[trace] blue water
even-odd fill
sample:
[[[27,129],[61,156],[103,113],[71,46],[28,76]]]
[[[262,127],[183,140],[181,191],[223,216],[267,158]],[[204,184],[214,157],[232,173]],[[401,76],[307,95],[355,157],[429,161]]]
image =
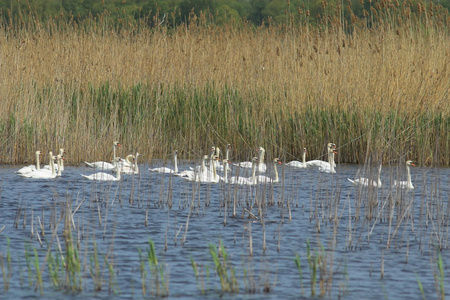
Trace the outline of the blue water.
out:
[[[312,169],[278,168],[282,183],[262,185],[255,187],[218,184],[195,184],[174,176],[150,173],[147,165],[140,165],[141,173],[135,176],[125,175],[121,182],[97,183],[83,179],[80,174],[92,174],[94,170],[83,167],[67,167],[60,178],[48,181],[24,179],[14,173],[18,166],[1,166],[0,171],[0,231],[0,254],[5,258],[7,251],[7,237],[10,241],[12,273],[8,290],[4,288],[5,278],[0,276],[0,299],[40,298],[33,266],[30,285],[24,250],[36,248],[44,275],[43,297],[65,299],[84,297],[100,299],[121,298],[142,298],[139,248],[145,254],[149,248],[149,239],[154,241],[160,265],[164,267],[170,298],[189,299],[207,298],[244,299],[311,298],[311,274],[307,259],[308,243],[313,254],[323,253],[321,263],[327,267],[323,276],[329,287],[325,298],[362,299],[422,299],[418,281],[423,287],[426,299],[438,299],[434,275],[439,273],[436,265],[439,244],[444,265],[444,286],[448,296],[450,290],[449,217],[450,208],[449,203],[450,169],[414,167],[411,171],[415,190],[407,192],[390,188],[394,178],[405,180],[404,170],[395,166],[384,166],[382,173],[383,188],[379,190],[354,188],[347,179],[364,172],[355,165],[337,165],[337,175],[324,174]],[[72,235],[82,263],[82,292],[70,293],[51,288],[45,258],[49,246],[54,256],[59,253],[57,239],[51,235],[54,224],[63,250],[63,208],[69,202],[73,213]],[[239,283],[239,292],[222,294],[209,250],[209,244],[219,245],[220,240],[223,244]],[[103,281],[101,291],[95,291],[90,269],[94,239],[97,245]],[[204,295],[197,282],[190,258],[203,267]],[[263,203],[263,221],[249,219],[243,205],[258,217],[258,200]],[[146,297],[152,297],[152,275],[147,265]],[[110,275],[104,261],[104,255],[114,265],[114,284],[109,283]],[[367,218],[369,198],[376,203],[372,219]],[[301,257],[302,280],[294,261],[296,253]],[[232,204],[235,200],[238,205],[234,219]],[[266,248],[263,252],[263,222],[265,231]],[[45,238],[41,233],[39,221],[44,224]],[[250,232],[254,255],[250,256]],[[270,293],[263,293],[264,286],[270,286]],[[36,232],[40,233],[43,246],[39,243]],[[180,164],[180,170],[186,169],[188,164]],[[321,293],[318,282],[315,295]],[[15,221],[20,210],[20,217],[16,227]],[[385,272],[381,279],[382,264]],[[189,217],[187,232],[185,223]],[[317,283],[321,275],[318,270]],[[389,206],[392,213],[389,219]]]

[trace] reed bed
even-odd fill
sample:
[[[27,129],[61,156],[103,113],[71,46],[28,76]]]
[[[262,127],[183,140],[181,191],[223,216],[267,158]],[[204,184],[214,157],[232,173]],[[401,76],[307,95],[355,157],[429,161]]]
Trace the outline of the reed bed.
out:
[[[286,151],[288,158],[300,157],[302,148],[307,146],[311,159],[323,155],[326,143],[331,140],[343,148],[340,162],[364,162],[366,151],[377,152],[383,160],[396,161],[405,156],[422,164],[450,165],[449,71],[450,55],[448,13],[437,6],[413,14],[407,13],[410,3],[402,7],[397,7],[373,9],[380,20],[369,27],[367,18],[345,28],[342,22],[329,22],[316,27],[304,22],[255,28],[243,22],[218,27],[206,17],[195,18],[183,26],[144,26],[142,22],[112,22],[106,13],[77,23],[63,18],[37,21],[32,12],[23,12],[18,19],[3,17],[0,33],[0,56],[2,60],[0,130],[3,151],[0,155],[1,163],[21,163],[31,160],[36,149],[43,151],[64,147],[71,152],[71,164],[111,155],[110,145],[113,140],[120,140],[130,151],[138,148],[147,162],[155,157],[164,158],[177,148],[183,158],[196,158],[214,141],[234,144],[237,159],[246,158],[255,145],[264,145],[270,151]],[[300,21],[305,15],[295,15]]]

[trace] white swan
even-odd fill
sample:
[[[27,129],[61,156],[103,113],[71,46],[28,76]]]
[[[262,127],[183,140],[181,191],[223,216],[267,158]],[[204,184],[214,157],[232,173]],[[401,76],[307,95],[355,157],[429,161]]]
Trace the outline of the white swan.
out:
[[[31,165],[23,167],[15,172],[18,174],[24,174],[35,171],[36,170],[40,170],[40,157],[41,153],[39,150],[35,152],[36,158],[36,165]]]
[[[306,148],[303,148],[302,161],[302,162],[294,160],[295,161],[291,161],[288,163],[285,164],[289,166],[292,167],[301,168],[305,168],[307,167],[306,160],[306,152],[307,152]]]
[[[406,161],[407,179],[406,181],[401,181],[397,182],[395,179],[393,187],[399,187],[403,189],[414,189],[414,187],[412,183],[410,171],[410,166],[415,166],[415,165],[411,160],[407,160],[409,161]]]
[[[252,160],[252,175],[250,178],[240,177],[235,176],[230,178],[229,181],[230,184],[245,185],[254,185],[257,183],[256,176],[256,164],[257,164],[259,159],[257,157],[253,157]]]
[[[121,168],[117,169],[116,176],[112,175],[108,173],[103,172],[99,172],[91,175],[84,175],[82,174],[80,175],[89,180],[98,181],[120,181],[121,179]]]
[[[229,167],[229,152],[230,152],[232,147],[231,146],[230,144],[227,144],[227,147],[225,157],[223,161],[223,162],[227,161],[228,162],[227,164],[223,164],[216,166],[216,169],[220,171],[225,171],[224,168],[225,165],[228,169]],[[216,154],[218,157],[217,153]]]
[[[122,158],[119,162],[118,160],[117,166],[121,167],[123,169],[125,167],[132,167],[134,163],[130,160],[135,160],[135,155],[131,154],[128,154],[124,160]]]
[[[171,169],[166,167],[162,167],[150,169],[148,170],[152,172],[163,173],[170,173],[170,174],[174,173],[174,174],[178,173],[177,158],[177,150],[175,150],[173,154],[174,164],[174,169]]]
[[[99,161],[91,163],[85,161],[85,164],[89,167],[105,170],[114,170],[116,167],[117,162],[116,159],[116,147],[121,147],[121,145],[119,142],[115,141],[113,143],[113,158],[112,162],[114,163],[110,163],[103,161]]]
[[[378,177],[377,181],[375,181],[371,179],[363,177],[358,178],[354,180],[347,178],[353,185],[360,185],[366,187],[370,186],[368,185],[375,187],[380,188],[382,187],[381,176],[381,172],[382,166],[381,162],[379,168],[378,173]]]
[[[222,162],[222,169],[224,173],[223,172],[223,177],[222,177],[219,179],[223,182],[228,182],[228,173],[230,161],[226,159],[223,159]]]
[[[64,171],[64,165],[62,159],[64,157],[65,151],[63,148],[60,148],[59,151],[60,161],[54,166],[56,171],[58,171],[61,166],[62,169],[60,170]],[[51,170],[51,166],[50,165],[46,165],[42,168],[45,169]]]
[[[325,173],[329,173],[334,174],[336,173],[335,168],[334,156],[336,152],[335,147],[336,147],[335,144],[332,144],[332,146],[329,150],[329,156],[328,154],[329,161],[328,163],[323,165],[319,167],[319,171]]]
[[[134,159],[134,163],[130,165],[123,165],[121,168],[119,165],[116,169],[116,173],[117,172],[117,168],[120,168],[121,170],[121,173],[131,175],[135,175],[139,174],[139,169],[137,160],[140,155],[140,153],[136,152],[136,155],[131,155]]]
[[[194,168],[190,168],[190,170],[185,170],[177,174],[174,174],[185,179],[189,181],[194,181],[197,173],[208,172],[208,170],[206,167],[206,160],[210,159],[211,158],[207,155],[204,155],[202,159],[202,161],[201,165]]]
[[[328,143],[327,148],[328,162],[320,160],[315,160],[307,161],[306,164],[307,167],[316,167],[324,169],[328,169],[327,168],[331,169],[330,161],[330,155],[334,154],[332,153],[337,153],[335,150],[336,145],[332,143]],[[334,162],[334,155],[333,158],[332,163],[333,167],[336,167],[336,164]]]
[[[53,156],[53,155],[51,151],[49,152],[50,160],[49,158],[49,163],[51,167],[51,170],[45,169],[36,170],[25,174],[21,174],[19,175],[25,178],[42,179],[51,179],[56,178],[57,175],[55,169],[54,160],[57,158]]]
[[[259,153],[258,158],[259,163],[258,164],[257,168],[258,172],[266,172],[266,168],[267,169],[265,162],[264,164],[265,149],[262,147],[258,147],[258,148],[256,151]],[[246,162],[241,162],[234,165],[241,167],[242,168],[253,168],[253,161],[249,162],[250,161],[244,161]]]
[[[195,176],[195,180],[196,182],[207,183],[217,183],[220,181],[220,177],[217,175],[216,168],[216,163],[215,163],[219,158],[215,156],[212,160],[210,158],[210,168],[205,172],[197,172]]]
[[[271,178],[267,176],[260,175],[256,176],[256,181],[259,183],[278,183],[279,181],[279,177],[277,169],[277,164],[282,164],[282,161],[278,158],[274,158],[273,162],[274,164],[274,178]]]

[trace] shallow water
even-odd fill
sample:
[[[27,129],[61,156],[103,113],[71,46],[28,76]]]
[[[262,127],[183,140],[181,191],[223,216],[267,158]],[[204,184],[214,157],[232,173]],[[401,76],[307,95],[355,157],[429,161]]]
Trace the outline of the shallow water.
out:
[[[30,287],[24,248],[37,248],[41,268],[50,242],[53,253],[57,253],[57,242],[52,238],[50,224],[57,224],[58,240],[63,241],[62,208],[69,202],[74,213],[72,234],[75,241],[79,241],[79,252],[83,265],[83,292],[72,294],[52,289],[48,280],[48,272],[44,272],[44,297],[72,298],[85,297],[100,299],[107,298],[142,298],[139,248],[145,254],[149,248],[148,239],[154,240],[159,261],[164,266],[170,298],[191,299],[203,298],[250,299],[310,298],[311,294],[307,249],[308,242],[314,254],[323,253],[321,264],[327,266],[323,276],[330,285],[326,298],[334,299],[340,297],[347,299],[422,298],[418,282],[422,284],[426,299],[437,299],[435,281],[437,253],[436,246],[440,244],[444,268],[445,291],[450,291],[449,220],[450,168],[411,168],[415,189],[411,191],[396,190],[390,187],[395,178],[405,178],[404,170],[396,166],[384,167],[382,173],[383,188],[379,190],[354,187],[347,179],[364,172],[354,165],[337,165],[337,175],[324,174],[312,169],[279,168],[281,183],[262,185],[255,187],[218,184],[195,184],[174,176],[150,173],[147,165],[141,165],[141,174],[136,176],[124,175],[122,182],[98,183],[85,180],[80,174],[91,174],[94,170],[83,167],[67,167],[61,178],[49,181],[24,179],[14,173],[18,166],[1,166],[0,171],[1,200],[0,205],[0,235],[0,252],[4,257],[7,252],[7,236],[11,244],[12,274],[8,292],[4,288],[5,278],[0,276],[0,291],[7,298],[40,298],[39,290],[35,290],[35,276],[33,272]],[[218,278],[215,274],[209,248],[210,244],[218,245],[221,240],[239,281],[239,292],[222,295]],[[94,291],[92,278],[89,270],[94,238],[98,248],[103,281],[101,291]],[[191,264],[191,258],[198,264],[209,268],[209,278],[204,267],[205,295],[200,291]],[[259,217],[256,201],[267,204],[263,209],[263,221],[249,219],[243,205]],[[115,284],[109,285],[109,273],[104,264],[104,254],[114,266]],[[42,248],[36,236],[41,221],[46,233]],[[369,197],[376,202],[371,219],[366,218]],[[301,257],[302,280],[294,261],[296,253]],[[147,296],[152,295],[150,271],[147,266]],[[223,203],[237,201],[236,218],[232,217],[233,207]],[[263,294],[264,284],[270,286],[270,293]],[[250,257],[250,234],[254,254]],[[262,251],[265,230],[266,250]],[[19,210],[20,216],[17,226],[14,226]],[[321,293],[318,282],[315,294]],[[380,278],[383,264],[385,277]],[[181,170],[188,168],[187,164],[179,166]],[[110,290],[110,286],[117,291],[115,296]],[[254,286],[254,291],[250,292],[248,286]],[[317,283],[321,275],[318,270]],[[389,219],[389,206],[392,213]]]

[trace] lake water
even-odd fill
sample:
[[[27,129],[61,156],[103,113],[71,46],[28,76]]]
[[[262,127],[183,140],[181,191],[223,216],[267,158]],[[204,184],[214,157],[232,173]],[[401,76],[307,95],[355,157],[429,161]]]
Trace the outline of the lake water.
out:
[[[278,168],[282,183],[262,185],[256,187],[219,184],[196,184],[175,176],[150,173],[147,165],[140,165],[141,173],[135,176],[125,175],[121,182],[99,183],[86,180],[79,174],[93,174],[94,170],[84,167],[66,167],[61,178],[46,181],[25,179],[14,173],[19,166],[2,166],[0,170],[0,231],[0,253],[3,257],[6,271],[7,236],[10,240],[11,264],[10,280],[0,277],[0,299],[39,298],[34,267],[29,275],[24,250],[36,248],[43,276],[43,298],[67,299],[83,297],[101,299],[143,297],[139,250],[145,255],[149,249],[149,238],[154,242],[158,259],[168,283],[169,298],[186,299],[208,298],[243,299],[311,298],[311,270],[307,258],[307,244],[318,261],[316,295],[320,293],[319,279],[327,284],[325,298],[362,299],[422,299],[419,281],[426,299],[438,299],[440,275],[437,262],[439,252],[444,265],[443,286],[448,296],[450,289],[449,219],[450,215],[450,168],[411,167],[414,190],[409,191],[390,188],[394,179],[406,177],[404,167],[384,166],[382,173],[383,189],[354,188],[347,179],[365,171],[354,165],[337,165],[337,174],[324,174],[312,169]],[[52,288],[45,260],[49,247],[54,255],[59,253],[57,239],[51,235],[54,227],[63,250],[64,206],[70,202],[73,215],[72,235],[81,259],[82,292],[72,293]],[[234,268],[239,287],[236,293],[223,293],[209,250],[210,244],[218,245],[223,242],[228,258],[228,265]],[[91,272],[94,239],[97,245],[102,282],[100,291],[95,290]],[[156,289],[152,284],[153,275],[146,263],[146,297],[155,297]],[[190,259],[192,258],[204,272],[197,280]],[[301,259],[302,279],[294,261],[297,253]],[[105,263],[105,255],[114,270],[112,277]],[[45,234],[43,238],[39,223],[43,224]],[[249,219],[249,210],[258,219]],[[186,169],[190,165],[180,164],[180,170]],[[260,202],[263,220],[258,212]],[[233,202],[237,205],[233,218]],[[371,176],[377,177],[375,167]],[[36,236],[39,232],[42,246]],[[250,256],[250,240],[253,252]],[[10,284],[5,290],[5,281]],[[266,247],[263,251],[264,236]]]

